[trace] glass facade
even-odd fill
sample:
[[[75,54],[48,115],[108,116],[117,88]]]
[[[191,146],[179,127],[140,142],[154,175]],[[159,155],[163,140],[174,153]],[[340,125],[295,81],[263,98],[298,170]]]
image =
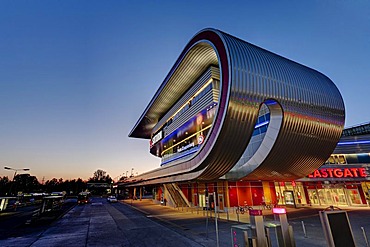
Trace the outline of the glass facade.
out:
[[[152,142],[150,152],[155,155],[162,158],[161,161],[161,165],[165,165],[175,161],[178,161],[196,153],[204,142],[212,126],[217,108],[217,99],[219,83],[217,80],[210,80],[190,97],[186,101],[163,125],[152,137]],[[175,130],[169,133],[168,134],[170,128]]]
[[[370,123],[365,123],[367,124],[363,124],[356,126],[344,129],[343,132],[342,136],[354,136],[359,135],[370,134]]]
[[[162,165],[185,157],[196,152],[203,143],[211,128],[216,109],[216,104],[214,108],[208,109],[203,110],[194,117],[187,122],[174,132],[166,137],[160,142],[159,146],[159,150],[161,150],[160,157],[162,157]]]
[[[351,183],[347,182],[335,183],[331,183],[328,181],[324,181],[322,182],[312,182],[306,183],[305,188],[307,190],[308,200],[308,204],[312,205],[323,206],[328,206],[332,205],[340,207],[341,206],[365,206],[366,204],[361,195],[365,190],[361,188],[361,184],[357,182]]]
[[[326,164],[370,164],[370,154],[368,153],[357,153],[355,154],[332,154],[325,163]]]
[[[252,137],[246,149],[240,159],[235,166],[235,168],[239,167],[243,165],[248,162],[256,152],[260,146],[264,138],[267,131],[270,120],[270,112],[266,104],[262,104],[257,121],[255,125],[254,130],[252,134]]]

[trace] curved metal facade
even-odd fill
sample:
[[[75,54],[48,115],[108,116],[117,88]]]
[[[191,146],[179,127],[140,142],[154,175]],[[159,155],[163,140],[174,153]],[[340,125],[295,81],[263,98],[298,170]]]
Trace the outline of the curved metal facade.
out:
[[[272,116],[280,119],[275,125],[268,125],[274,134],[267,148],[261,147],[263,158],[255,169],[251,171],[242,166],[229,179],[244,177],[248,179],[269,180],[291,180],[305,176],[322,165],[334,149],[341,135],[344,124],[344,105],[341,95],[332,81],[323,74],[215,29],[205,29],[194,36],[188,44],[131,132],[129,137],[150,138],[152,128],[172,105],[176,102],[209,65],[219,66],[220,72],[220,96],[217,112],[210,133],[206,138],[205,143],[194,157],[179,164],[166,166],[140,175],[130,182],[152,183],[169,182],[195,179],[200,180],[214,180],[226,174],[237,162],[246,148],[252,135],[260,107],[265,102],[274,100],[277,114]]]

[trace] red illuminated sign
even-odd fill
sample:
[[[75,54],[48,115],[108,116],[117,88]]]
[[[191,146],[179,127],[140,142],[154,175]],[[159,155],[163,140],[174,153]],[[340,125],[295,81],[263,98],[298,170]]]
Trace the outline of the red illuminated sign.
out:
[[[321,169],[316,170],[311,174],[307,176],[310,178],[350,178],[367,177],[366,170],[365,168],[323,168]]]
[[[252,216],[257,216],[262,215],[262,210],[258,210],[253,209],[249,210],[249,215]]]
[[[202,144],[204,140],[204,136],[203,135],[199,135],[198,140],[198,145]]]

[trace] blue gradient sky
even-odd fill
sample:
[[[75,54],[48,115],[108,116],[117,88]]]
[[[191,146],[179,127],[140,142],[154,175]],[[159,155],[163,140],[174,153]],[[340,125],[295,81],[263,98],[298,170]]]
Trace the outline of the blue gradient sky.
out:
[[[370,121],[369,103],[370,81],[370,1],[320,0],[306,1],[233,1],[68,1],[2,0],[0,7],[0,165],[18,168],[28,167],[39,180],[63,177],[67,179],[91,177],[95,169],[103,169],[113,178],[134,169],[134,173],[140,173],[159,167],[159,160],[148,154],[149,141],[128,138],[128,134],[185,46],[195,33],[206,27],[214,27],[271,51],[320,71],[332,79],[342,93],[346,106],[346,127]],[[13,176],[1,167],[0,176]]]

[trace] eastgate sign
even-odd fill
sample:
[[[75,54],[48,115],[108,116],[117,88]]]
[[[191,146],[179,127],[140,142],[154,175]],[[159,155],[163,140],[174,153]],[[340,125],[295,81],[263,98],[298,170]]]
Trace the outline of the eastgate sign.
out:
[[[312,174],[308,175],[308,178],[354,178],[367,177],[366,170],[366,168],[323,168],[321,169],[315,170]]]

